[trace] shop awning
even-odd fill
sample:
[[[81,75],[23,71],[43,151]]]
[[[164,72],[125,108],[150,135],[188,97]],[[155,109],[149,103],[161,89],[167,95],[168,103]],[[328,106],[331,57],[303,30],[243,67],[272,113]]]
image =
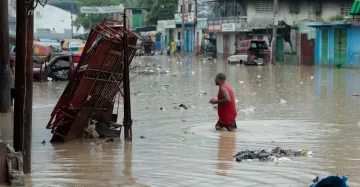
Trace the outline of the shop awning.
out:
[[[350,15],[360,15],[360,0],[355,0],[352,6],[350,13]]]

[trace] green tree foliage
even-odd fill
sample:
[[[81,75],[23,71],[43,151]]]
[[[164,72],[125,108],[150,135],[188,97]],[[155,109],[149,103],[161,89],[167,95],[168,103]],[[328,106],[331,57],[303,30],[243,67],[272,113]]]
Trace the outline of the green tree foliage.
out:
[[[178,1],[179,0],[157,0],[155,4],[154,3],[148,16],[149,24],[156,25],[158,20],[167,20],[174,19],[174,14],[177,13]]]
[[[79,8],[83,6],[105,6],[118,5],[123,2],[119,0],[108,0],[104,1],[100,0],[78,0],[78,2],[77,3]],[[90,29],[90,15],[88,14],[84,14],[80,13],[76,19],[77,20],[74,20],[73,24],[78,28],[82,26],[86,29]],[[101,23],[101,21],[105,18],[112,18],[113,16],[113,14],[91,14],[91,19],[92,27]]]
[[[139,8],[151,8],[152,6],[155,2],[155,0],[138,0],[134,3],[134,7]]]

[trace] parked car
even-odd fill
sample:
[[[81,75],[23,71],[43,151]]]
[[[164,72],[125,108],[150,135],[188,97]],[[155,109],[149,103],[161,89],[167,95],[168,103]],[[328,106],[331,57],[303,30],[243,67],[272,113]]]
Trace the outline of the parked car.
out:
[[[238,63],[246,65],[252,64],[257,65],[264,65],[264,64],[269,62],[270,60],[270,51],[268,46],[265,40],[245,40],[240,42],[237,46],[237,48],[235,54],[227,58],[228,63]]]
[[[48,62],[41,64],[36,64],[34,63],[33,71],[34,79],[36,79],[41,80],[41,79],[49,77],[56,81],[62,81],[69,80],[71,76],[75,70],[78,62],[79,57],[80,58],[79,54],[76,54],[68,52],[59,52],[55,53],[52,53],[48,58]]]

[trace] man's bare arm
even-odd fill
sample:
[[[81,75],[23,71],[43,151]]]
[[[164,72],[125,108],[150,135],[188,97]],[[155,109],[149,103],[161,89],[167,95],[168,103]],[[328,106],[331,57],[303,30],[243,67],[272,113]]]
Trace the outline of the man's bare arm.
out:
[[[221,91],[222,98],[223,98],[222,100],[218,100],[217,103],[220,104],[226,104],[232,101],[231,100],[229,93],[227,89],[222,87],[220,91]]]

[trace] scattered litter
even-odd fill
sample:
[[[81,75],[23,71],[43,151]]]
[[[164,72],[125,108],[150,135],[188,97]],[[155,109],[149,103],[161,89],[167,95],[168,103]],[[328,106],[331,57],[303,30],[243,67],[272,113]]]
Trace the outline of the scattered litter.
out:
[[[311,80],[312,79],[315,77],[311,76]]]
[[[239,100],[235,100],[235,103],[239,103]]]
[[[240,81],[240,84],[243,84],[244,82],[245,81]]]
[[[242,160],[251,159],[257,159],[261,161],[277,161],[275,162],[282,161],[289,161],[290,159],[285,157],[295,157],[302,156],[301,152],[299,151],[293,151],[289,149],[283,149],[279,147],[274,148],[276,149],[268,150],[263,149],[261,150],[254,150],[256,151],[250,150],[245,150],[237,153],[234,157],[235,157],[237,162],[241,162]]]
[[[355,97],[359,97],[360,95],[355,93],[353,93],[352,96]]]
[[[41,143],[41,144],[45,144],[46,142],[44,139]]]
[[[239,111],[245,113],[255,113],[256,111],[255,107],[251,106],[250,107],[243,109],[237,111]]]
[[[167,88],[172,87],[172,85],[170,84],[164,84],[164,87]]]
[[[305,83],[302,81],[299,83],[302,85]]]
[[[326,85],[327,83],[327,81],[322,81],[322,85]]]
[[[188,109],[187,106],[183,105],[185,104],[181,104],[180,103],[179,108]]]
[[[262,77],[259,75],[257,75],[257,78],[260,79]]]
[[[160,106],[160,110],[163,110],[162,106],[161,108]]]
[[[288,102],[286,100],[282,99],[280,101],[281,104],[286,104]]]
[[[144,136],[140,136],[141,139],[145,139],[145,137]]]

